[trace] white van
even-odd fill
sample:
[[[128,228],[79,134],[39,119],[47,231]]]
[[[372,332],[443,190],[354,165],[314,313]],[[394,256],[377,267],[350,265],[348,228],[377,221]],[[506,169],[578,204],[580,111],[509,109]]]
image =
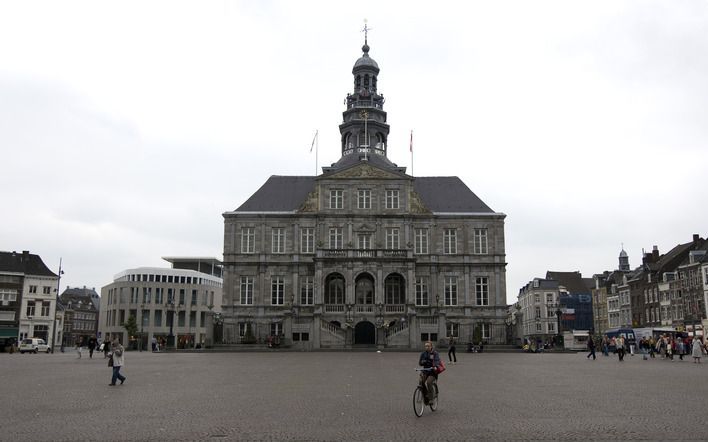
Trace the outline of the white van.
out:
[[[35,353],[42,352],[50,353],[50,348],[44,340],[39,338],[26,338],[21,341],[19,348],[20,353],[23,354],[26,352],[31,352]]]

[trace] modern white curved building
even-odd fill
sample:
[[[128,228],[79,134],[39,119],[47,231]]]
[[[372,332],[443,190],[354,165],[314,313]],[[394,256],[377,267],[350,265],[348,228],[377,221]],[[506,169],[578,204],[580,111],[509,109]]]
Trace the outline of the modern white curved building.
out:
[[[162,348],[195,348],[202,347],[206,340],[206,324],[208,312],[221,313],[222,295],[222,263],[214,258],[186,257],[165,257],[164,259],[172,264],[172,268],[142,267],[125,270],[115,275],[113,282],[101,289],[101,305],[99,321],[99,335],[102,339],[107,335],[118,338],[121,342],[135,348],[150,349],[154,337]],[[138,332],[134,335],[129,336],[124,324],[131,316],[135,317]]]

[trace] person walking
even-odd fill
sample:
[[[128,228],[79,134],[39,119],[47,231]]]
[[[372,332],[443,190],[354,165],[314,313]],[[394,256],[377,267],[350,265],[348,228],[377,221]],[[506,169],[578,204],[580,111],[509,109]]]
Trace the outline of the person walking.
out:
[[[700,360],[702,356],[702,347],[701,342],[699,338],[694,336],[692,343],[692,356],[694,360],[693,363],[698,363],[702,362]]]
[[[76,345],[76,349],[78,356],[79,360],[82,356],[82,350],[83,342],[83,338],[79,338]]]
[[[110,351],[111,347],[111,343],[109,339],[108,335],[107,335],[104,340],[103,345],[104,358],[108,358],[109,356]]]
[[[126,378],[119,372],[124,365],[124,348],[116,338],[113,342],[111,358],[112,362],[112,368],[113,370],[111,382],[109,386],[116,386],[116,380],[120,380],[121,385],[125,382]]]
[[[448,356],[450,363],[455,364],[456,364],[456,350],[454,337],[451,336],[449,339],[449,345]]]
[[[686,348],[684,342],[682,338],[678,337],[676,340],[676,350],[680,360],[683,361],[683,355],[688,352],[686,352]]]
[[[595,349],[596,346],[594,340],[592,336],[589,336],[588,342],[587,345],[588,348],[590,353],[587,356],[588,360],[592,355],[593,360],[597,359],[596,358]]]
[[[625,340],[623,336],[622,335],[618,335],[615,339],[616,351],[620,362],[623,362],[623,360],[625,353]]]
[[[604,356],[608,357],[609,355],[609,341],[607,335],[604,335],[602,341],[601,346],[602,344],[602,351],[604,355]]]
[[[88,346],[90,359],[92,359],[93,353],[96,347],[96,345],[97,343],[95,338],[94,337],[90,337],[88,342]]]

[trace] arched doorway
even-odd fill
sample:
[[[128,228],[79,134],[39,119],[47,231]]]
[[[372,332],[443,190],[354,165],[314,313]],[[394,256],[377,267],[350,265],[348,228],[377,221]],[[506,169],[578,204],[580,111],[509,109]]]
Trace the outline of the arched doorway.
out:
[[[354,345],[376,345],[376,330],[374,325],[370,322],[366,321],[362,321],[355,325]]]

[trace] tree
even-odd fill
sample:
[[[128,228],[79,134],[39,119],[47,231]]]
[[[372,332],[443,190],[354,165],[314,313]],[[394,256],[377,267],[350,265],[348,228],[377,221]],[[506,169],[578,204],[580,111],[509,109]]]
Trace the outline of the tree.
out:
[[[134,315],[130,315],[128,319],[124,322],[123,326],[127,332],[129,337],[129,340],[133,337],[137,335],[138,331],[138,327],[136,319]]]

